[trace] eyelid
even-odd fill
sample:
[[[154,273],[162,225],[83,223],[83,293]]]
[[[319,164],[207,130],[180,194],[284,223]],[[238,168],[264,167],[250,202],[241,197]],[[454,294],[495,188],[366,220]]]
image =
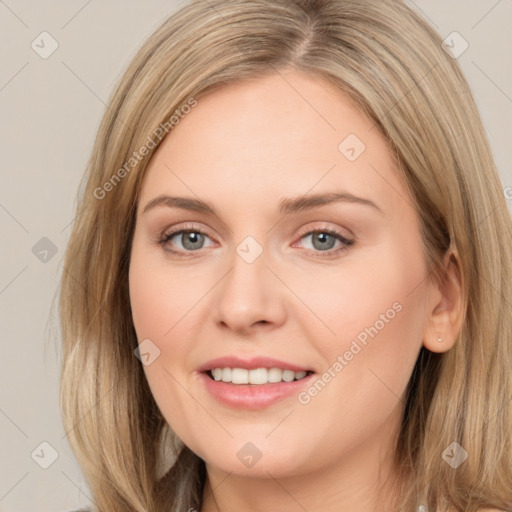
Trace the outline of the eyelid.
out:
[[[346,228],[336,227],[332,227],[324,222],[314,226],[313,227],[309,226],[302,229],[299,232],[298,239],[302,238],[303,236],[311,233],[312,232],[322,232],[324,231],[333,233],[347,240],[354,241],[355,237],[351,231]],[[347,235],[343,234],[342,230],[348,232]]]
[[[306,253],[322,258],[333,257],[347,249],[355,243],[355,237],[352,235],[348,237],[341,233],[341,229],[328,226],[324,224],[312,227],[311,226],[302,228],[299,233],[296,240],[298,240],[292,244],[292,248],[305,237],[317,233],[326,233],[334,237],[343,244],[342,247],[325,251],[306,249]],[[164,250],[179,257],[192,257],[196,254],[200,254],[204,248],[193,251],[187,251],[165,248],[170,239],[184,232],[196,232],[205,235],[216,243],[218,243],[214,237],[210,235],[208,230],[192,223],[183,223],[172,227],[164,231],[156,242],[164,247]]]
[[[206,229],[201,226],[190,223],[186,223],[180,224],[164,230],[157,241],[161,242],[166,239],[169,239],[183,232],[196,232],[208,236],[212,240],[217,243],[218,243],[214,236],[211,235],[208,229]],[[200,252],[198,251],[188,251],[191,252]]]
[[[180,233],[182,231],[195,231],[208,236],[215,241],[215,237],[211,235],[207,229],[192,223],[186,223],[183,225],[179,224],[170,228],[162,233],[161,238]],[[338,235],[347,240],[351,240],[353,238],[353,234],[351,233],[347,236],[339,232],[339,228],[332,228],[324,223],[323,225],[312,227],[311,226],[303,228],[299,231],[298,239],[302,238],[306,235],[316,232],[325,231]],[[343,228],[347,231],[350,231],[346,228]]]
[[[341,243],[341,246],[324,251],[304,248],[305,253],[313,258],[328,259],[334,259],[340,256],[352,246],[354,245],[356,241],[354,236],[348,237],[341,233],[339,228],[331,228],[333,227],[323,225],[314,227],[305,228],[298,237],[296,242],[292,243],[292,247],[295,247],[297,243],[307,236],[311,236],[315,233],[326,233],[334,237],[337,241]]]

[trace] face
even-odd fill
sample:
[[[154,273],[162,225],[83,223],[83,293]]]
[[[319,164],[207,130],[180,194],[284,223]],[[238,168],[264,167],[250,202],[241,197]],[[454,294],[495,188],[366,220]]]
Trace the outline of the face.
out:
[[[388,446],[400,423],[405,390],[423,341],[428,288],[418,217],[383,137],[340,91],[325,82],[289,70],[284,75],[270,74],[238,84],[230,84],[198,100],[198,104],[169,134],[150,161],[139,197],[129,274],[130,299],[137,338],[151,354],[143,368],[157,404],[173,431],[212,468],[241,475],[283,476],[304,473],[356,459],[355,455]]]

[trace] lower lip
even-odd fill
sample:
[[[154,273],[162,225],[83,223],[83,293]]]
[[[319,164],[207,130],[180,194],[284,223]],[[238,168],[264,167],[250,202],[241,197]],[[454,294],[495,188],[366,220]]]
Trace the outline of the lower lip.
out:
[[[210,394],[220,402],[231,407],[246,409],[261,409],[281,400],[297,394],[314,377],[314,373],[309,375],[300,380],[289,382],[272,383],[259,385],[226,383],[222,381],[218,381],[211,379],[207,373],[201,373],[200,376]]]

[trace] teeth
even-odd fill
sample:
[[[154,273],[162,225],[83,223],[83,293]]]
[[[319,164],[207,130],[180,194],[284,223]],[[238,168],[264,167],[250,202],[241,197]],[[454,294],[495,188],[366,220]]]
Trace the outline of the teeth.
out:
[[[282,375],[282,379],[286,382],[290,382],[294,380],[295,376],[295,372],[290,370],[284,370]]]
[[[221,369],[222,375],[222,381],[225,382],[231,382],[231,375],[232,373],[231,368],[223,368],[225,369]]]
[[[232,371],[231,382],[235,384],[248,384],[249,382],[249,372],[247,369],[237,368],[233,368]]]
[[[277,368],[271,368],[268,372],[268,382],[273,383],[277,383],[281,381],[282,379],[282,375],[283,371],[281,369]]]
[[[253,369],[249,370],[248,374],[249,383],[252,384],[264,384],[268,383],[268,370],[265,368],[260,368],[256,369]]]
[[[296,372],[289,370],[283,370],[279,368],[260,368],[248,370],[241,368],[215,368],[210,371],[214,380],[228,383],[239,384],[247,384],[260,385],[269,383],[290,382],[304,378],[307,374],[307,371]]]

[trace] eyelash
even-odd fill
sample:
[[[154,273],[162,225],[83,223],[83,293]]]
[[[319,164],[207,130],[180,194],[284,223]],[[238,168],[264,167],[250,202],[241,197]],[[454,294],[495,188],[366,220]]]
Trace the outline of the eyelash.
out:
[[[163,247],[169,253],[176,256],[184,258],[194,257],[194,253],[198,253],[201,249],[194,251],[184,251],[172,249],[166,246],[171,239],[180,234],[195,233],[202,234],[210,238],[208,234],[193,226],[187,225],[185,226],[163,234],[161,239],[156,242]],[[308,231],[302,234],[299,239],[300,240],[305,237],[314,234],[321,233],[331,235],[344,244],[343,246],[337,249],[332,249],[325,251],[312,250],[316,256],[323,258],[331,257],[345,251],[354,244],[354,240],[348,239],[336,231],[328,228],[322,228]]]

